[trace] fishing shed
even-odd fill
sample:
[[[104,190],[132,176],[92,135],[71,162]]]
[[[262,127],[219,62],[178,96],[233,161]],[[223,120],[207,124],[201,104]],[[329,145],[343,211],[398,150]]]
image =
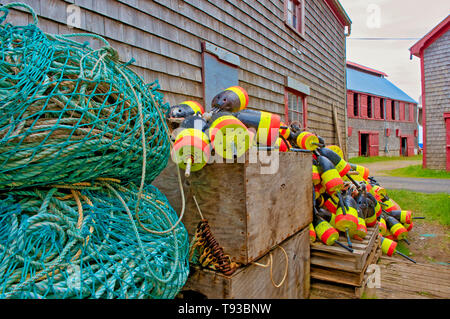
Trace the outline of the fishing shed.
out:
[[[320,135],[330,144],[340,144],[345,152],[345,123],[346,85],[345,81],[346,37],[350,32],[351,21],[338,0],[263,0],[257,1],[243,0],[213,1],[199,0],[175,1],[157,0],[153,1],[131,0],[112,1],[108,0],[34,0],[26,2],[34,7],[40,19],[40,26],[45,32],[56,33],[90,32],[104,36],[119,53],[122,61],[135,60],[131,67],[148,81],[159,79],[166,100],[172,105],[188,100],[198,101],[208,109],[213,96],[228,86],[239,85],[247,90],[251,104],[247,107],[280,114],[285,122],[295,123]],[[29,15],[21,11],[13,11],[9,19],[16,23],[28,22]],[[98,41],[86,37],[91,43]]]
[[[353,62],[347,62],[347,84],[348,150],[349,157],[360,156],[411,156],[415,154],[418,146],[417,141],[418,134],[417,115],[417,102],[387,79],[388,74]]]
[[[440,23],[414,45],[410,48],[411,56],[413,55],[420,58],[421,68],[423,124],[423,164],[424,168],[438,169],[445,169],[450,172],[450,78],[448,70],[448,66],[450,62],[450,15]]]

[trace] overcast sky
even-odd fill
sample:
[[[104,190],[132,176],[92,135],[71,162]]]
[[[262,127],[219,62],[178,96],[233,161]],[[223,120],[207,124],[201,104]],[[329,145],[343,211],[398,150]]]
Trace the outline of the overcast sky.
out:
[[[347,39],[347,60],[354,62],[388,73],[388,79],[417,101],[421,93],[420,68],[419,58],[415,57],[411,60],[409,48],[425,35],[450,14],[450,0],[444,0],[339,0],[352,21],[351,35]],[[407,38],[407,40],[362,40],[356,38]]]

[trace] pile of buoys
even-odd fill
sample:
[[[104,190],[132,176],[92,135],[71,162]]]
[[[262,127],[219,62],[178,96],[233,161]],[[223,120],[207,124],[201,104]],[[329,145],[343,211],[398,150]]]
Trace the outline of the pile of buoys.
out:
[[[314,214],[314,220],[310,227],[310,236],[312,243],[316,237],[324,244],[329,245],[338,244],[348,250],[352,249],[352,239],[361,240],[367,235],[367,229],[378,224],[382,252],[392,257],[394,252],[414,262],[416,262],[396,249],[398,241],[404,241],[409,244],[407,237],[408,233],[413,227],[412,219],[424,217],[413,217],[411,211],[402,209],[373,178],[369,176],[369,171],[366,167],[346,162],[342,156],[342,150],[335,145],[322,147],[317,142],[319,138],[307,137],[315,143],[304,144],[300,146],[310,147],[313,153],[312,179],[314,190],[313,198]],[[335,241],[335,231],[343,233],[347,238],[347,245]],[[311,235],[314,230],[317,235]]]
[[[0,7],[0,99],[0,298],[50,298],[54,299],[77,298],[174,298],[185,284],[189,271],[189,241],[186,229],[181,221],[183,210],[178,217],[163,194],[150,184],[168,164],[172,142],[165,116],[170,112],[169,105],[165,103],[157,81],[148,84],[127,65],[134,62],[122,63],[116,50],[103,38],[97,35],[89,35],[105,45],[95,50],[87,42],[79,43],[71,38],[81,34],[47,35],[38,26],[37,15],[28,4],[10,3]],[[209,139],[191,118],[184,123],[185,134],[178,135],[173,152],[184,161],[207,161]],[[10,9],[18,7],[30,11],[33,22],[23,26],[6,23]],[[188,100],[173,116],[202,114],[203,110],[197,103]],[[191,162],[193,169],[200,169]]]

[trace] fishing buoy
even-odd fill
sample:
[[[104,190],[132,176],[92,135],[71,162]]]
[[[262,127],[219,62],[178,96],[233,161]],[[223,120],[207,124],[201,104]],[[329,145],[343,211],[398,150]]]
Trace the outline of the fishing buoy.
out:
[[[334,214],[336,213],[338,206],[339,199],[334,195],[332,196],[325,194],[322,196],[324,197],[324,201],[323,206],[329,211]]]
[[[314,185],[319,185],[321,183],[321,179],[318,166],[313,164],[312,167],[312,180]]]
[[[226,112],[219,112],[213,114],[210,120],[211,124],[209,130],[209,138],[216,153],[223,158],[228,159],[240,158],[249,149],[253,139],[252,133],[248,131],[247,127],[237,118]]]
[[[330,246],[334,244],[339,237],[339,234],[337,230],[330,225],[327,221],[318,219],[317,220],[315,224],[315,231],[316,233],[318,238],[326,245]]]
[[[358,212],[356,207],[356,203],[351,196],[345,196],[343,199],[343,205],[341,205],[337,208],[335,221],[336,227],[339,231],[346,232],[347,229],[352,234],[356,231],[358,224]]]
[[[341,177],[345,176],[351,169],[351,167],[349,163],[348,163],[334,151],[328,148],[322,148],[318,150],[320,154],[328,158],[333,164]]]
[[[326,188],[328,194],[332,195],[342,190],[344,186],[343,181],[341,177],[330,160],[324,156],[319,156],[317,158],[319,165],[321,173],[321,182]]]
[[[210,152],[210,142],[208,137],[202,129],[205,128],[206,122],[198,116],[192,116],[183,121],[182,126],[182,130],[177,134],[171,154],[173,161],[181,168],[185,170],[185,174],[187,177],[191,174],[189,173],[197,171],[203,168],[209,160]]]
[[[310,244],[311,243],[315,242],[316,238],[316,233],[314,227],[312,223],[310,223],[309,226]]]
[[[364,239],[367,235],[367,227],[365,221],[362,217],[358,216],[358,223],[356,231],[354,233],[354,238],[360,240]]]
[[[397,247],[397,242],[394,241],[390,239],[386,238],[382,236],[381,239],[381,249],[383,253],[384,254],[390,257],[392,257],[394,253],[396,253],[409,260],[413,262],[413,263],[417,263],[414,260],[400,252],[396,249]]]
[[[329,223],[333,228],[337,228],[335,226],[335,219],[336,215],[333,213],[332,213],[326,209],[322,208],[321,208],[317,210],[316,214],[323,219]]]
[[[386,222],[384,218],[380,217],[378,222],[379,226],[379,233],[383,236],[387,236],[389,232],[387,228]]]
[[[279,149],[280,152],[288,152],[290,148],[290,145],[288,141],[281,138],[277,138],[277,140],[275,144],[275,147]]]
[[[324,201],[322,194],[324,194],[326,190],[324,186],[320,184],[314,186],[314,193],[315,197],[317,200],[319,206],[321,206],[322,203],[323,205],[323,199]]]
[[[372,185],[371,189],[370,190],[368,189],[369,192],[379,201],[380,201],[387,196],[387,192],[386,191],[383,187],[376,185]]]
[[[378,221],[377,220],[377,216],[374,212],[374,214],[368,217],[367,217],[364,219],[367,227],[371,227],[375,226]]]
[[[268,112],[246,109],[234,114],[241,122],[249,128],[252,128],[256,130],[256,140],[259,145],[268,146],[273,146],[276,142],[279,137],[280,123],[280,115],[274,114]]]
[[[248,94],[247,94],[246,90],[239,86],[233,86],[226,89],[215,96],[212,101],[211,105],[213,112],[218,112],[223,111],[230,112],[234,113],[244,109],[247,107],[249,100]]]
[[[203,115],[205,111],[204,110],[203,106],[199,103],[194,101],[185,101],[177,105],[175,105],[170,108],[169,115],[170,118],[186,118],[193,115],[198,114]]]
[[[279,133],[280,136],[284,137],[285,140],[287,140],[289,139],[291,135],[291,131],[289,127],[284,122],[280,122],[280,126]]]
[[[412,230],[413,226],[413,222],[409,223],[411,224],[404,224],[405,229],[409,232]]]
[[[376,216],[377,218],[381,216],[383,208],[382,207],[379,201],[377,201],[376,204],[375,208]]]
[[[383,216],[386,222],[387,227],[396,240],[401,240],[406,238],[408,233],[407,229],[398,221],[397,221],[394,217],[390,216],[385,215],[387,216]]]
[[[399,210],[398,207],[392,199],[388,198],[386,199],[384,199],[381,203],[382,207],[385,211],[389,213],[395,210]]]
[[[370,173],[368,168],[363,166],[350,163],[349,163],[352,170],[353,170],[359,173],[360,177],[364,180],[367,180],[369,176],[369,172]]]
[[[296,142],[298,146],[302,149],[308,150],[312,151],[317,149],[321,145],[319,141],[319,138],[314,134],[310,132],[305,131],[300,133],[297,137]]]
[[[394,210],[389,213],[389,214],[403,224],[410,224],[412,220],[412,213],[411,211],[403,210]]]
[[[326,148],[331,150],[335,152],[337,154],[338,154],[343,160],[344,156],[342,149],[339,146],[335,145],[330,145],[326,146]]]

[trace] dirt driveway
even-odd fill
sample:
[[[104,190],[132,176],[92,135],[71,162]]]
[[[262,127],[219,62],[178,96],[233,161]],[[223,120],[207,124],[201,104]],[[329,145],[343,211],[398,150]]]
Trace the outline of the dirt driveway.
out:
[[[383,171],[401,168],[413,165],[418,165],[423,164],[421,160],[410,161],[412,160],[400,160],[398,161],[384,161],[372,163],[362,164],[364,166],[368,168],[370,173],[370,176],[389,176],[386,174],[381,172]]]

